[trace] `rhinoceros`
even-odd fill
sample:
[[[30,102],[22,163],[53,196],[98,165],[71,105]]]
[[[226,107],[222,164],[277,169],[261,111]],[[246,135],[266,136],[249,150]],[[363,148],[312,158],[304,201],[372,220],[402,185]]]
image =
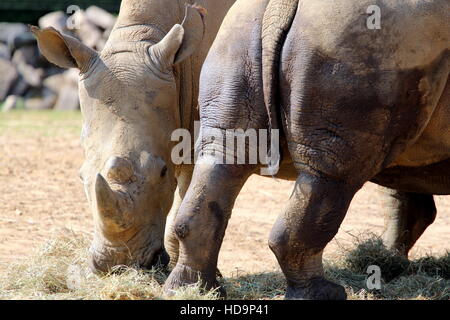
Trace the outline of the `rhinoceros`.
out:
[[[192,170],[189,166],[175,166],[171,160],[171,133],[178,128],[193,128],[194,120],[199,117],[196,111],[200,69],[224,17],[235,0],[198,0],[195,5],[192,0],[123,0],[118,18],[104,49],[99,53],[92,50],[73,37],[61,33],[52,28],[42,29],[32,28],[42,53],[51,62],[63,68],[78,68],[80,72],[79,91],[83,121],[81,139],[85,152],[85,160],[79,173],[93,214],[95,228],[94,237],[90,250],[90,266],[97,271],[108,271],[119,265],[149,267],[159,262],[166,265],[168,258],[164,244],[166,218],[173,203],[175,212],[188,185]],[[173,252],[171,261],[176,261],[177,241],[168,234],[168,252]]]
[[[175,220],[174,229],[180,242],[180,259],[164,285],[167,292],[201,280],[206,289],[218,286],[215,273],[219,251],[234,202],[247,178],[260,170],[262,164],[231,164],[223,159],[230,151],[222,139],[208,139],[219,131],[239,128],[243,129],[279,130],[279,146],[280,165],[275,177],[296,180],[295,187],[286,207],[275,223],[269,238],[269,246],[274,253],[287,280],[286,299],[346,299],[346,293],[343,287],[324,278],[322,259],[323,249],[336,234],[355,194],[366,182],[373,181],[392,190],[386,240],[393,247],[402,244],[407,252],[423,231],[433,220],[436,213],[432,194],[450,195],[450,25],[450,1],[443,0],[239,0],[229,12],[206,59],[201,73],[199,98],[201,139],[196,141],[203,155],[196,163],[191,183]],[[378,28],[372,20],[374,2],[381,13]]]

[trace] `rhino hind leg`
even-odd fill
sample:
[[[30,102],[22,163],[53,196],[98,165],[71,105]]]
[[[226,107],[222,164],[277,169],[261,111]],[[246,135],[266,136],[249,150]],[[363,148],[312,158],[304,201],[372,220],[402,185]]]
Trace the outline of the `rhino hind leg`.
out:
[[[216,277],[218,255],[235,200],[245,182],[252,172],[247,166],[237,165],[229,165],[202,163],[197,163],[194,170],[193,178],[179,211],[173,227],[180,244],[179,258],[177,263],[165,283],[164,290],[169,295],[175,290],[181,287],[191,285],[200,282],[201,287],[207,290],[218,288],[221,295],[225,297],[225,291],[220,287]]]
[[[270,234],[269,246],[274,253],[287,279],[288,286],[285,298],[290,299],[337,300],[346,299],[346,293],[343,287],[326,280],[324,276],[322,261],[322,252],[327,244],[336,234],[352,199],[358,188],[343,182],[302,172],[297,179],[294,190],[285,210],[278,218]]]
[[[387,210],[385,214],[385,229],[383,235],[383,239],[384,243],[388,249],[396,249],[407,257],[410,250],[429,225],[433,223],[437,213],[433,195],[397,191],[389,188],[386,192],[388,196],[386,206]]]

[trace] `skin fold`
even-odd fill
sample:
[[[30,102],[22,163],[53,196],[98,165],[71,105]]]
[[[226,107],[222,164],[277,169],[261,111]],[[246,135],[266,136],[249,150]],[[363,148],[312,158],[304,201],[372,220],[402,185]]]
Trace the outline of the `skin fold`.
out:
[[[432,194],[450,194],[449,174],[450,144],[450,106],[448,81],[450,68],[450,4],[447,0],[424,1],[416,0],[396,1],[388,0],[376,1],[382,12],[381,30],[367,29],[367,9],[374,1],[334,0],[297,1],[287,0],[240,0],[229,11],[202,68],[199,98],[201,133],[206,135],[216,130],[235,129],[280,129],[280,169],[276,177],[296,181],[292,195],[272,229],[268,242],[287,279],[286,299],[346,299],[344,288],[323,278],[322,251],[337,232],[355,193],[369,180],[389,188],[386,193],[387,207],[385,241],[389,247],[401,249],[406,254],[423,231],[434,219],[436,212]],[[259,171],[260,165],[223,165],[223,145],[220,141],[200,140],[199,149],[216,151],[207,154],[196,163],[191,183],[175,219],[174,230],[180,242],[179,260],[166,282],[165,289],[168,293],[182,286],[194,283],[200,278],[206,288],[218,287],[215,275],[219,251],[235,200],[248,176]]]
[[[79,90],[83,124],[81,139],[85,152],[85,161],[80,170],[80,175],[93,215],[95,228],[94,237],[90,250],[92,270],[107,271],[118,265],[149,267],[158,263],[167,264],[169,258],[166,252],[166,247],[175,263],[178,255],[178,240],[172,236],[170,224],[165,232],[167,216],[173,204],[171,216],[175,213],[190,182],[192,166],[175,166],[171,160],[171,151],[176,142],[171,142],[171,133],[178,128],[193,129],[194,120],[198,119],[197,104],[199,75],[202,64],[224,17],[235,0],[201,0],[196,2],[189,0],[123,0],[116,24],[102,52],[96,52],[83,45],[80,41],[50,28],[42,30],[32,28],[42,53],[50,61],[64,68],[77,67],[80,71]]]

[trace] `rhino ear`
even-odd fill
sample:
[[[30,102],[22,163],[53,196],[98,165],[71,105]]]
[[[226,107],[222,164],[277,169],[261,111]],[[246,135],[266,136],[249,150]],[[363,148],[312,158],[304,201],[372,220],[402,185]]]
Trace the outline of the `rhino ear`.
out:
[[[82,42],[75,38],[61,33],[52,27],[43,29],[42,30],[37,27],[33,26],[30,29],[37,39],[40,50],[47,60],[60,67],[67,68],[78,68],[82,73],[86,72],[92,62],[97,56],[96,52],[83,44]]]
[[[169,70],[174,65],[182,61],[191,55],[198,47],[203,39],[205,27],[204,24],[204,16],[206,13],[206,9],[193,5],[187,5],[186,10],[185,17],[181,25],[179,24],[174,25],[167,35],[158,43],[149,48],[150,57],[159,64],[161,70]]]

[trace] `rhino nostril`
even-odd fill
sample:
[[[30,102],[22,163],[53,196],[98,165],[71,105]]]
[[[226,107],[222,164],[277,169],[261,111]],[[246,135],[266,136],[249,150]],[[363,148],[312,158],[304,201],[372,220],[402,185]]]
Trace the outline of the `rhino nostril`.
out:
[[[128,182],[132,179],[134,175],[134,171],[132,166],[130,162],[123,158],[112,156],[108,161],[106,165],[107,173],[107,178],[119,183],[124,183]]]

